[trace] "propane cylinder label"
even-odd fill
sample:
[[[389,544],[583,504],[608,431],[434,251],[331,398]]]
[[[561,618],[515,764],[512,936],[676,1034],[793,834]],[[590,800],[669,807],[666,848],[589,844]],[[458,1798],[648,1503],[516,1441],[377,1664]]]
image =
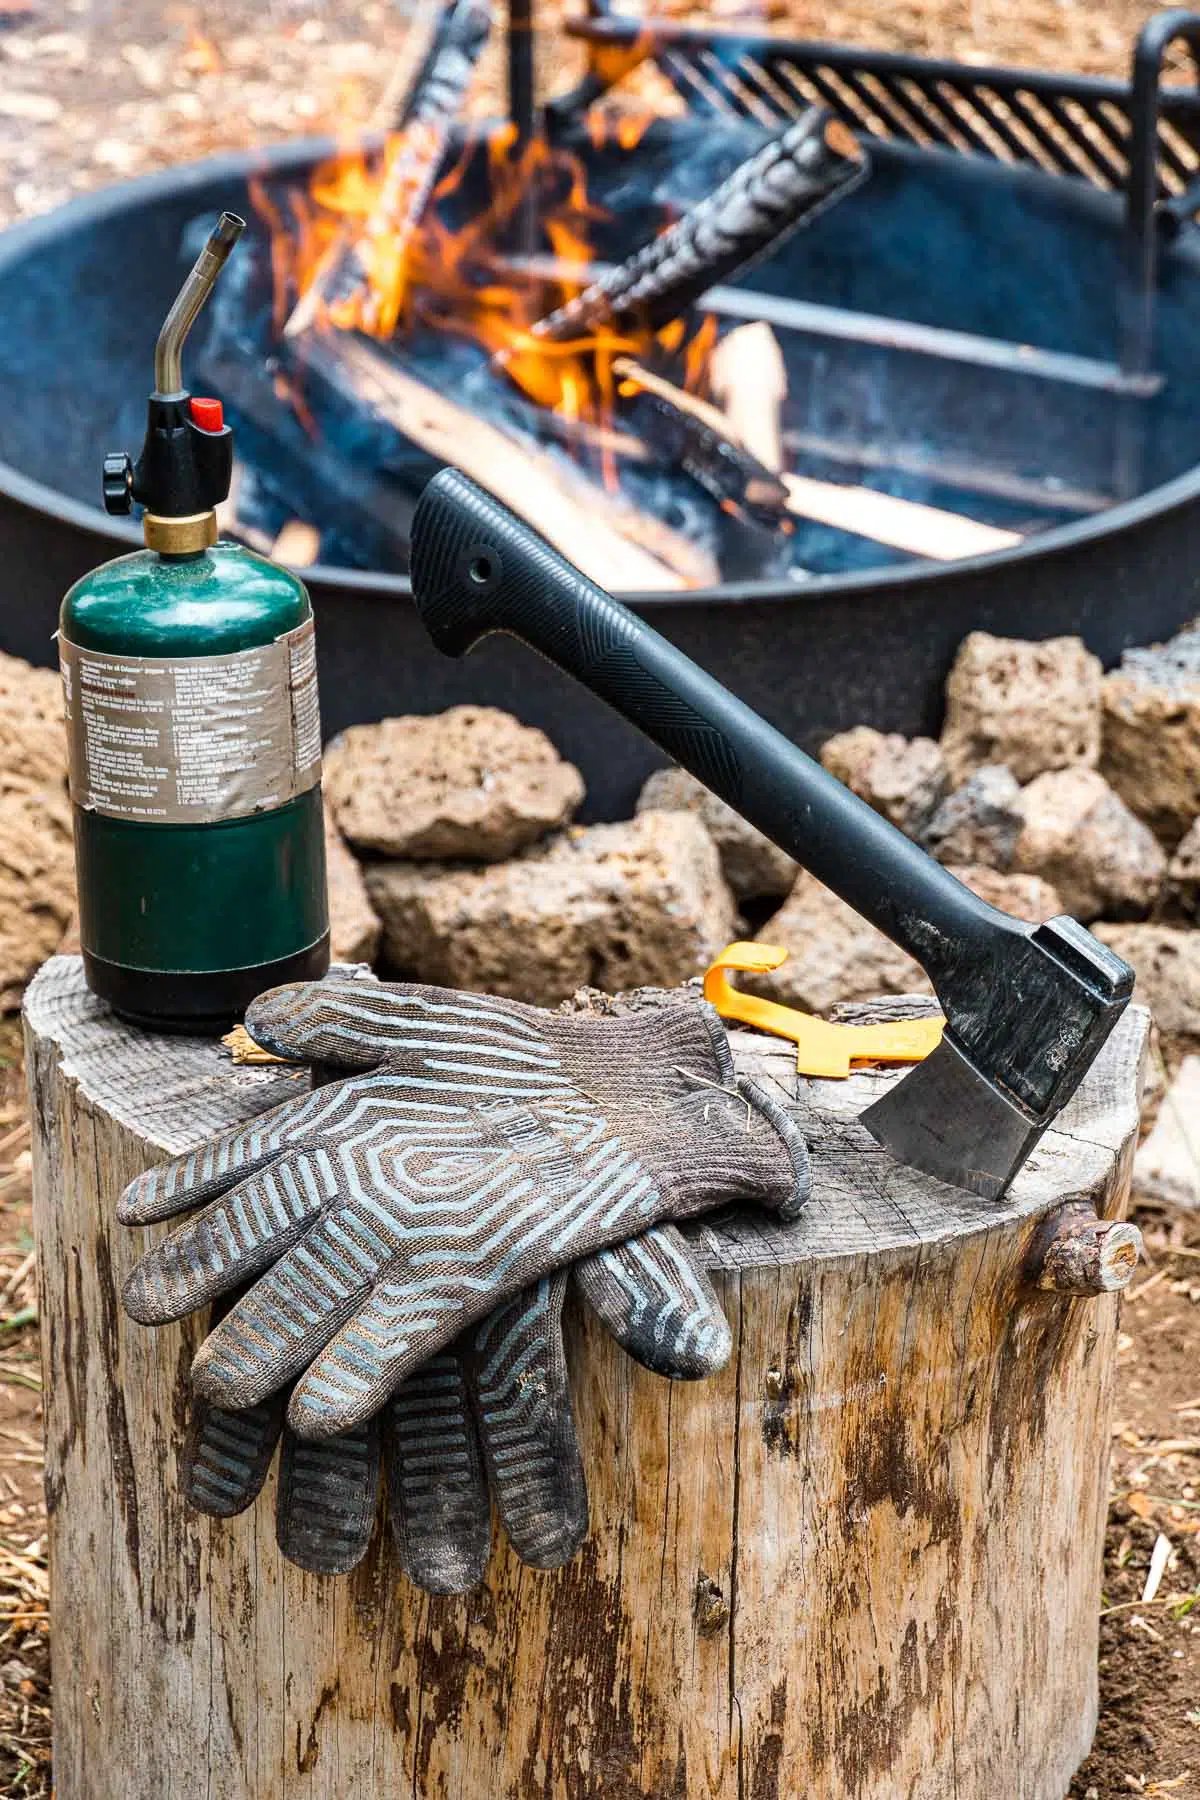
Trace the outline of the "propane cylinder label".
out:
[[[80,647],[60,636],[59,645],[68,732],[71,798],[77,806],[112,817],[170,824],[216,822],[277,808],[316,785],[321,775],[321,741],[313,621],[308,621],[269,644],[229,655],[173,659],[126,657]]]

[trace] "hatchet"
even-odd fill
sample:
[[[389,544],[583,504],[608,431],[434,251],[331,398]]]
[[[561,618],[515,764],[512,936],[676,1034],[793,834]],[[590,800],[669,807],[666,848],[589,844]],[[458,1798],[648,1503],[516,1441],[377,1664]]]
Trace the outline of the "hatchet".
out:
[[[597,694],[923,966],[948,1020],[940,1046],[862,1115],[862,1122],[900,1161],[981,1196],[1000,1197],[1094,1060],[1131,996],[1133,971],[1075,920],[1061,916],[1035,927],[988,905],[668,641],[580,572],[484,490],[451,468],[433,478],[417,506],[411,534],[411,577],[417,608],[436,646],[451,656],[462,655],[489,632],[508,631]]]

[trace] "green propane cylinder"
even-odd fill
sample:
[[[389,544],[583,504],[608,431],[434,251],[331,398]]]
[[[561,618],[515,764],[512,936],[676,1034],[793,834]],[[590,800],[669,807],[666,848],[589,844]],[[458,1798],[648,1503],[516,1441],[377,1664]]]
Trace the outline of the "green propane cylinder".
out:
[[[229,491],[233,441],[218,401],[191,397],[182,386],[179,350],[243,225],[226,213],[209,240],[159,336],[146,442],[137,465],[121,454],[105,459],[105,502],[111,512],[128,512],[135,500],[144,506],[146,550],[111,561],[74,584],[61,605],[59,644],[67,716],[82,949],[88,985],[125,1018],[159,1029],[208,1031],[232,1024],[255,995],[282,981],[317,978],[329,967],[329,943],[321,789],[321,744],[311,603],[295,575],[237,544],[217,541],[215,506]]]

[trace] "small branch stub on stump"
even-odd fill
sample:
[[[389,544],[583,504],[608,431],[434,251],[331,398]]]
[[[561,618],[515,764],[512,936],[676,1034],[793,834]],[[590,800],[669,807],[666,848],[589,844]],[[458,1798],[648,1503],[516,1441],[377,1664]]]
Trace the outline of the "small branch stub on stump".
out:
[[[584,1550],[562,1571],[523,1570],[498,1538],[483,1586],[464,1598],[427,1598],[402,1578],[384,1525],[352,1575],[318,1578],[282,1561],[274,1539],[273,1479],[257,1506],[227,1522],[190,1514],[181,1496],[178,1461],[200,1319],[150,1332],[124,1318],[118,1292],[146,1237],[115,1224],[116,1194],[141,1169],[304,1089],[302,1071],[234,1065],[218,1043],[134,1033],[86,992],[79,958],[56,957],[39,973],[26,998],[47,1447],[57,1800],[355,1800],[404,1794],[427,1800],[808,1800],[999,1800],[998,1772],[1019,1769],[1020,1800],[1061,1800],[1094,1732],[1101,1553],[1106,1515],[1117,1300],[1036,1293],[1029,1272],[1051,1241],[1100,1236],[1099,1263],[1112,1266],[1134,1142],[1146,1013],[1130,1009],[1075,1096],[1001,1202],[982,1201],[897,1166],[856,1120],[900,1073],[864,1070],[841,1082],[799,1079],[791,1045],[739,1032],[731,1038],[738,1065],[799,1114],[812,1148],[813,1200],[793,1225],[736,1210],[687,1226],[727,1312],[736,1348],[728,1368],[706,1381],[667,1383],[637,1368],[583,1310],[568,1316],[565,1334],[593,1522]]]
[[[1035,1284],[1038,1289],[1069,1295],[1087,1296],[1120,1291],[1129,1286],[1142,1254],[1142,1237],[1138,1228],[1127,1221],[1100,1219],[1090,1207],[1066,1206],[1048,1222],[1047,1231],[1036,1258]]]

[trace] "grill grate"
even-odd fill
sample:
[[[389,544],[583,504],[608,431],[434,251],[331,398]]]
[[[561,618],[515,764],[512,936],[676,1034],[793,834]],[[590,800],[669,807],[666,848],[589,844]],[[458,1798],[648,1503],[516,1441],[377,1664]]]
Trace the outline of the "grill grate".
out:
[[[599,48],[652,40],[658,66],[692,113],[776,126],[812,103],[824,104],[854,129],[873,137],[1037,167],[1112,191],[1125,191],[1130,178],[1135,98],[1130,84],[1109,79],[965,65],[842,45],[771,37],[600,14],[567,27]],[[1157,91],[1157,178],[1160,197],[1184,193],[1200,173],[1200,90],[1173,84]],[[1194,24],[1200,34],[1200,17],[1176,14]]]
[[[776,127],[813,103],[822,104],[860,134],[930,150],[1028,166],[1125,196],[1125,278],[1119,363],[1122,373],[1136,381],[1153,369],[1155,299],[1160,239],[1200,211],[1200,15],[1175,8],[1152,17],[1136,41],[1130,81],[966,64],[840,45],[613,14],[607,0],[589,0],[590,16],[565,28],[590,46],[590,71],[578,88],[553,106],[564,117],[597,99],[623,62],[611,54],[643,45],[693,114]],[[1198,83],[1163,85],[1168,52],[1179,44],[1188,53]]]

